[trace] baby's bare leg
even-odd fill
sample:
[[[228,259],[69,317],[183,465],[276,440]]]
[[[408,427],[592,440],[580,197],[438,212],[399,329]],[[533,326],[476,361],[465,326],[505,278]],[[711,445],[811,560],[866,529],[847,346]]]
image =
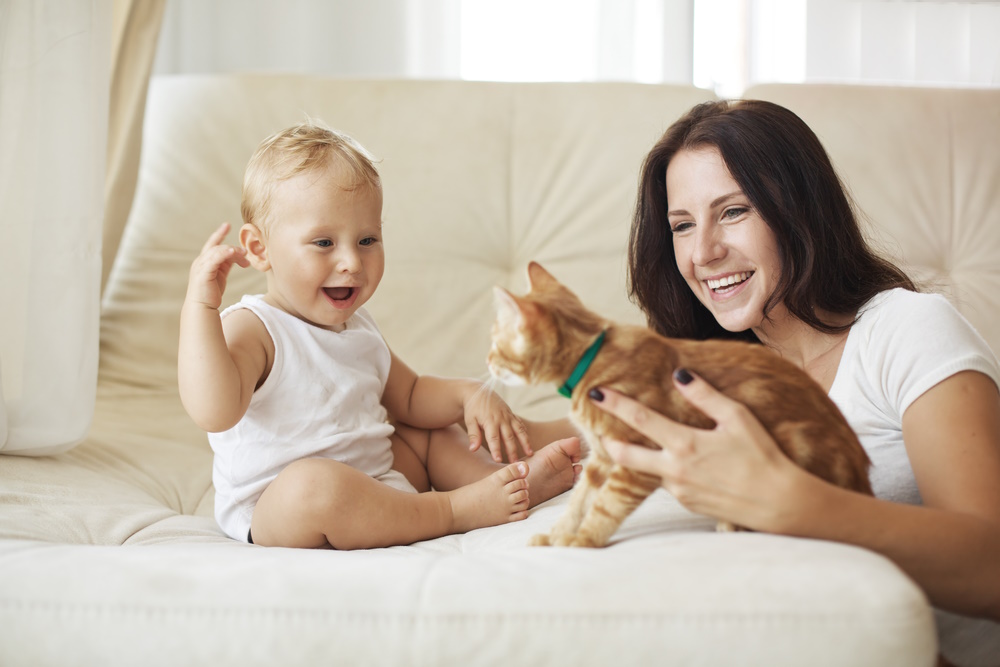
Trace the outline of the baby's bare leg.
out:
[[[568,419],[564,419],[540,422],[523,419],[529,439],[536,451],[540,447],[546,446],[551,443],[573,437],[579,437],[579,432]]]
[[[485,452],[469,452],[467,434],[457,426],[431,430],[414,428],[404,424],[397,424],[393,439],[394,468],[403,473],[418,491],[431,490],[450,491],[483,479],[505,466],[492,461]],[[423,471],[422,476],[418,465]]]
[[[414,428],[404,424],[397,424],[393,440],[394,468],[403,473],[418,491],[425,491],[431,488],[444,491],[454,490],[487,477],[507,465],[493,461],[485,447],[470,453],[466,433],[456,426],[430,431]],[[528,465],[528,479],[530,502],[532,507],[571,488],[580,470],[580,443],[577,437],[564,437],[555,441],[542,440],[547,437],[562,436],[570,432],[568,422],[538,424],[526,423],[532,442],[547,442],[545,446],[535,449],[535,455],[523,459]]]
[[[429,431],[417,429],[397,424],[396,430],[391,437],[391,449],[393,456],[392,468],[403,474],[414,488],[419,492],[423,493],[434,489],[430,479],[427,463],[427,455],[429,436]]]
[[[309,548],[332,547],[343,550],[400,545],[525,518],[527,514],[526,467],[520,464],[506,466],[482,480],[451,492],[408,493],[394,489],[351,467],[333,460],[312,458],[300,460],[287,466],[263,493],[256,506],[252,520],[252,534],[256,545]]]

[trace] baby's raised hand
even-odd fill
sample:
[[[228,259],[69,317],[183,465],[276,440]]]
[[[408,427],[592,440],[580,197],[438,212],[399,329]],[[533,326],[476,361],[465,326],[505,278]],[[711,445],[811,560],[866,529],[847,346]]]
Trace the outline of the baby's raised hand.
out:
[[[215,310],[220,307],[225,289],[228,275],[234,263],[245,268],[249,266],[245,249],[221,244],[230,227],[229,223],[223,223],[209,238],[192,264],[189,276],[189,283],[186,298],[186,302],[202,304]]]
[[[525,456],[531,456],[533,452],[530,445],[526,427],[520,418],[516,416],[503,399],[493,391],[484,386],[465,400],[464,412],[466,425],[470,440],[470,450],[474,451],[480,447],[484,436],[493,459],[499,462],[503,460],[503,448],[507,449],[507,462],[517,461],[519,447]]]

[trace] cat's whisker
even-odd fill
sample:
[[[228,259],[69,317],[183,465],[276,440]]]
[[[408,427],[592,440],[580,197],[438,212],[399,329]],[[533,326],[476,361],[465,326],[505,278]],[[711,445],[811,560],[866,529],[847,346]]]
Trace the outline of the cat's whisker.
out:
[[[479,377],[480,382],[480,386],[474,394],[474,397],[478,397],[481,393],[494,392],[498,384],[498,380],[492,374],[487,371],[487,372]]]

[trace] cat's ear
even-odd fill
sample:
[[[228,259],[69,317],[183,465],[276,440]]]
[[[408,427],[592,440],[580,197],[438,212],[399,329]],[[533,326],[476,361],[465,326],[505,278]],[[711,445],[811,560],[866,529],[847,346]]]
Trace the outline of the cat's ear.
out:
[[[528,281],[530,289],[535,290],[543,285],[558,284],[557,280],[537,262],[531,261],[528,265],[527,269]]]
[[[523,301],[505,289],[500,287],[494,287],[494,299],[498,322],[505,327],[522,328],[525,322],[526,315],[533,311],[532,304]]]
[[[520,318],[520,310],[515,297],[505,289],[496,285],[494,288],[494,303],[498,321],[503,325],[516,324],[514,320]]]

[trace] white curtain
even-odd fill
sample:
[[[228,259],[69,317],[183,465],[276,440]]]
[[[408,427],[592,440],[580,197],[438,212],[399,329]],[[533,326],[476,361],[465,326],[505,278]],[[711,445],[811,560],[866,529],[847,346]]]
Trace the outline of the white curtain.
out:
[[[833,0],[810,0],[807,30],[817,39],[810,39],[807,51],[807,78],[816,81],[856,81],[905,85],[996,87],[1000,84],[1000,1],[952,2],[837,2]]]
[[[224,73],[246,71],[289,71],[331,76],[386,78],[456,78],[458,74],[458,24],[461,0],[190,0],[168,0],[160,36],[154,74],[195,73]]]
[[[0,452],[8,454],[38,455],[62,452],[80,442],[89,428],[95,400],[98,353],[101,244],[110,71],[112,0],[0,0],[0,322],[0,370],[3,394],[0,409]]]
[[[292,71],[339,77],[574,81],[613,80],[682,83],[691,82],[691,26],[694,0],[367,0],[168,0],[154,74]]]
[[[257,70],[306,72],[330,76],[572,81],[611,80],[695,84],[725,96],[739,96],[751,84],[774,82],[826,82],[997,87],[1000,78],[1000,0],[929,1],[923,0],[387,0],[169,0],[155,70],[156,74],[231,72]]]
[[[921,0],[695,0],[694,83],[725,96],[739,96],[748,85],[773,82],[860,83],[909,86],[1000,87],[1000,1],[984,0],[937,2]]]

